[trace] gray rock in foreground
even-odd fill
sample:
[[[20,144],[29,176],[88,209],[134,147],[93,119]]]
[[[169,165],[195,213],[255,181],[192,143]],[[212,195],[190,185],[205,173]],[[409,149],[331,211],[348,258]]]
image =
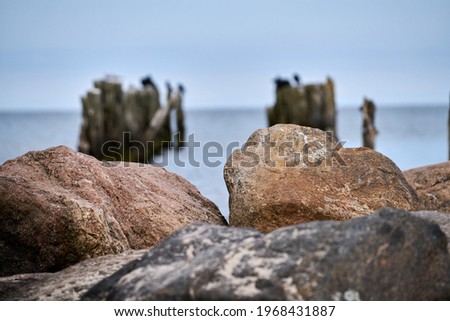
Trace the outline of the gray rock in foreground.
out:
[[[0,300],[79,300],[80,296],[93,286],[104,278],[109,276],[131,261],[139,259],[147,250],[129,250],[116,255],[108,255],[86,260],[56,273],[45,273],[23,274],[0,278]]]
[[[205,224],[195,224],[181,230],[149,251],[138,261],[133,261],[89,290],[82,298],[87,300],[313,300],[450,300],[450,261],[447,249],[447,238],[438,225],[398,210],[385,209],[375,214],[342,222],[326,221],[309,223],[279,229],[265,235],[254,230],[223,227]]]
[[[11,276],[0,277],[0,300],[11,300],[13,296],[15,296],[19,291],[27,286],[27,285],[40,282],[49,278],[52,276],[52,273],[28,273],[26,274],[19,274]]]
[[[419,211],[415,212],[410,213],[416,216],[438,224],[441,230],[446,234],[448,242],[447,246],[450,253],[450,214],[434,211]]]

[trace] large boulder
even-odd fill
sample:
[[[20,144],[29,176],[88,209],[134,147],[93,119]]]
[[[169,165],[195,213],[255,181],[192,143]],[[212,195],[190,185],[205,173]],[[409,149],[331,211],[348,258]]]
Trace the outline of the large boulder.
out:
[[[406,179],[411,185],[422,200],[424,207],[428,210],[434,210],[450,214],[450,161],[441,163],[412,169],[403,172]]]
[[[387,207],[409,210],[421,210],[417,195],[405,179],[399,169],[390,159],[375,151],[365,148],[342,148],[329,133],[317,129],[295,125],[282,124],[255,131],[243,147],[232,154],[225,165],[224,176],[229,193],[230,216],[229,221],[231,226],[241,226],[254,227],[263,232],[268,232],[280,227],[316,220],[343,220],[360,216]]]
[[[302,300],[450,300],[450,258],[447,248],[447,238],[438,225],[402,211],[386,209],[375,214],[342,222],[330,221],[320,221],[282,228],[265,235],[253,229],[229,228],[205,224],[194,224],[178,232],[150,250],[140,259],[129,263],[112,275],[91,288],[81,299],[88,300]]]
[[[113,163],[101,162],[90,156],[75,152],[65,146],[60,146],[37,152],[30,152],[16,159],[5,162],[0,168],[0,265],[0,276],[24,273],[53,272],[74,264],[85,259],[108,254],[116,254],[128,249],[139,249],[151,247],[180,228],[198,221],[216,224],[227,225],[226,221],[214,204],[200,194],[197,188],[178,175],[168,172],[163,168],[134,163]]]
[[[90,288],[103,279],[109,276],[131,261],[139,259],[147,250],[129,250],[116,255],[107,255],[86,260],[69,267],[61,271],[53,273],[33,273],[10,276],[0,278],[0,300],[52,300],[79,300],[81,296]]]

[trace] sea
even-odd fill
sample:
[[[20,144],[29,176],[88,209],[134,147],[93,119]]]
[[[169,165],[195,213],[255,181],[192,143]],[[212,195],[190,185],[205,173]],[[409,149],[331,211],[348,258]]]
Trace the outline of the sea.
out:
[[[265,110],[254,108],[212,108],[201,110],[185,110],[186,133],[191,142],[187,144],[190,148],[175,149],[169,148],[155,159],[155,165],[164,167],[169,171],[179,174],[196,186],[202,194],[217,204],[223,215],[228,219],[228,194],[223,177],[223,167],[231,151],[244,144],[249,136],[256,130],[268,126]],[[448,161],[448,107],[444,106],[425,105],[412,107],[402,106],[382,106],[377,109],[375,123],[379,133],[376,139],[375,149],[391,159],[403,170]],[[1,112],[0,117],[0,164],[32,150],[41,150],[52,146],[65,145],[76,151],[81,123],[81,112]],[[345,147],[362,147],[362,115],[357,107],[338,109],[337,120],[337,135]]]

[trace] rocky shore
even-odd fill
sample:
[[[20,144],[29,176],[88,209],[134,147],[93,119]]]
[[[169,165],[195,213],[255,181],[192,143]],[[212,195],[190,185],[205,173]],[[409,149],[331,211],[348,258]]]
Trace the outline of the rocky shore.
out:
[[[224,176],[230,196],[230,220],[229,225],[216,206],[186,180],[159,167],[134,163],[102,162],[63,146],[25,154],[0,166],[0,298],[4,300],[450,300],[450,162],[428,166],[403,172],[387,157],[368,148],[344,148],[334,139],[321,130],[293,125],[276,125],[255,132],[241,148],[233,153],[224,168]]]

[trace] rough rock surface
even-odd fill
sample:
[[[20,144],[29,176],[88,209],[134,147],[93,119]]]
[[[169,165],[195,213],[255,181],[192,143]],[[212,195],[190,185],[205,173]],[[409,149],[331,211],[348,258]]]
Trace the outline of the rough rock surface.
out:
[[[450,214],[450,161],[437,164],[411,169],[403,172],[404,176],[414,189],[423,202],[424,207],[428,210],[434,210]]]
[[[23,288],[30,284],[36,283],[40,281],[48,279],[53,273],[30,273],[28,274],[21,274],[3,277],[0,277],[0,300],[10,300],[13,295]]]
[[[56,273],[25,274],[0,278],[0,300],[79,300],[81,295],[85,293],[90,288],[104,278],[109,276],[131,261],[139,259],[147,250],[129,250],[116,255],[108,255],[86,260]],[[18,280],[26,280],[26,282],[18,282]]]
[[[281,124],[254,132],[243,147],[235,151],[224,166],[224,177],[229,193],[230,215],[229,220],[230,226],[239,226],[254,227],[263,232],[268,232],[279,227],[317,220],[342,220],[365,215],[381,208],[388,207],[410,210],[421,210],[419,199],[398,168],[390,159],[375,151],[365,148],[340,148],[336,146],[337,142],[322,130],[294,125]]]
[[[138,261],[133,261],[89,290],[82,298],[86,300],[283,300],[287,299],[322,300],[421,300],[450,299],[450,258],[447,249],[447,238],[437,225],[402,211],[386,209],[376,214],[341,222],[331,221],[319,221],[282,228],[265,235],[253,229],[229,228],[205,224],[194,224],[166,239],[147,253]]]
[[[441,230],[446,234],[448,241],[448,249],[450,252],[450,215],[446,213],[442,213],[434,211],[419,211],[415,212],[411,212],[412,214],[416,216],[438,224]]]
[[[194,186],[181,177],[158,167],[133,163],[103,163],[90,156],[75,152],[65,146],[60,146],[37,152],[30,152],[18,158],[5,162],[0,168],[0,265],[0,276],[25,273],[54,272],[86,259],[107,254],[116,254],[128,249],[149,248],[178,229],[197,221],[226,225],[226,221],[213,203],[201,195]]]

